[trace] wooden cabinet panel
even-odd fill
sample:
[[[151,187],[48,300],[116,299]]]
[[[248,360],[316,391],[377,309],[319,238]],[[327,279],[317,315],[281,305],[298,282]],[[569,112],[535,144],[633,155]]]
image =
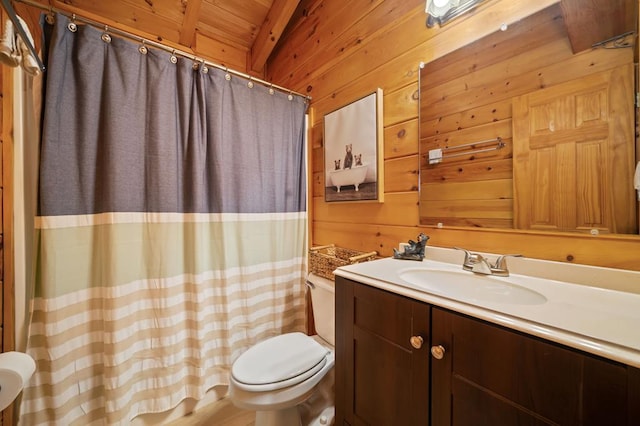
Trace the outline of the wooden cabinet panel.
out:
[[[408,425],[429,424],[429,306],[425,304],[342,278],[336,276],[336,424],[365,425]],[[423,340],[423,346],[417,350],[410,345],[411,336],[420,336]]]
[[[609,361],[500,327],[434,307],[432,311],[432,343],[442,345],[446,351],[444,359],[432,362],[432,425],[470,424],[531,425],[630,425],[639,419],[631,411],[637,402],[630,403],[629,397],[638,391],[638,384],[632,385],[630,379],[638,370],[618,363]]]
[[[444,424],[459,425],[507,425],[530,426],[541,426],[554,424],[537,417],[531,413],[521,410],[502,399],[494,396],[480,388],[475,387],[461,381],[456,381],[453,386],[454,400],[452,403],[456,405],[456,409],[448,423],[443,423],[433,422],[434,425]]]
[[[356,327],[354,331],[353,342],[353,358],[354,362],[353,383],[347,384],[347,390],[353,389],[353,400],[350,405],[353,410],[353,424],[384,425],[394,425],[397,420],[402,424],[410,424],[411,418],[407,415],[412,411],[412,400],[408,398],[393,398],[388,395],[403,395],[410,392],[412,379],[411,374],[412,365],[411,352],[402,347],[390,343],[379,335]],[[428,382],[424,382],[424,388],[428,389]]]

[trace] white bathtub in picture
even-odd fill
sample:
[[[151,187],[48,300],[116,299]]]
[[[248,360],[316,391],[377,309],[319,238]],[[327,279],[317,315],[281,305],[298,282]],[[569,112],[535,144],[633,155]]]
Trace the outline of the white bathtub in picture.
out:
[[[329,173],[331,184],[336,187],[337,192],[340,192],[342,186],[354,185],[357,192],[359,189],[359,185],[364,182],[367,174],[368,164],[362,164],[364,165],[352,167],[351,169],[332,170]]]

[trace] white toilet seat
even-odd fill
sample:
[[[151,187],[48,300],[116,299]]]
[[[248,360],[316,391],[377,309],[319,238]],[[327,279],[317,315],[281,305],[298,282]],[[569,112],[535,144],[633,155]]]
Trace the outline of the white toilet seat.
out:
[[[272,410],[278,410],[293,406],[307,399],[313,392],[315,387],[327,374],[333,367],[335,363],[335,355],[332,348],[326,344],[321,344],[322,340],[315,336],[308,336],[300,332],[304,340],[311,340],[319,345],[322,349],[324,353],[324,361],[316,373],[310,374],[308,378],[300,380],[295,384],[269,391],[252,391],[244,389],[243,383],[239,382],[231,373],[229,390],[231,398],[235,405],[241,408],[258,411],[267,409]]]
[[[240,389],[253,392],[262,392],[276,390],[295,385],[302,382],[320,371],[326,363],[329,350],[310,337],[300,332],[296,332],[277,336],[266,340],[254,346],[242,354],[233,364],[231,374],[236,384]]]

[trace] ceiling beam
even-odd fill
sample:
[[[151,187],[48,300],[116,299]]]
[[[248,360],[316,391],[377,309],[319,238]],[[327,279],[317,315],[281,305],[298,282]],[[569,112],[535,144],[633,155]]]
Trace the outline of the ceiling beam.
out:
[[[300,0],[274,0],[274,1],[263,23],[251,49],[251,70],[257,72],[261,73],[267,60],[284,30],[288,22],[299,4]]]
[[[573,52],[577,53],[590,48],[595,43],[604,41],[630,31],[636,31],[635,21],[637,17],[637,0],[561,0],[561,6],[565,24]]]
[[[195,36],[196,26],[199,19],[199,16],[202,0],[188,0],[180,33],[179,44],[192,48],[196,37]]]

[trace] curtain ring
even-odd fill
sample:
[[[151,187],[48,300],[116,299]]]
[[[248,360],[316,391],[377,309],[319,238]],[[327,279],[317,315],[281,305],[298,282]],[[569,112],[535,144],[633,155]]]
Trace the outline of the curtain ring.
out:
[[[78,28],[75,22],[76,16],[75,14],[72,14],[71,22],[68,23],[67,27],[69,31],[74,33],[76,32]]]
[[[274,95],[275,91],[273,88],[273,83],[271,83],[269,87],[269,93],[270,95]]]
[[[49,5],[49,13],[47,14],[45,19],[46,21],[49,25],[53,25],[55,23],[55,19],[53,9],[51,5]]]
[[[252,77],[249,77],[249,80],[247,84],[247,87],[251,89],[252,88],[254,87],[254,84],[252,80]]]
[[[225,68],[225,79],[228,81],[232,80],[231,79],[231,75],[228,71],[228,68]]]
[[[142,43],[142,44],[138,49],[141,54],[146,55],[148,53],[148,49],[147,48],[145,45],[145,41],[143,38]]]
[[[192,68],[194,71],[199,69],[199,66],[197,62],[197,58],[195,57],[192,58],[194,62],[193,61]]]
[[[205,63],[204,59],[202,59],[202,62],[201,69],[204,74],[206,74],[210,71],[209,70]]]
[[[178,60],[175,54],[175,50],[174,48],[170,57],[170,62],[174,64],[176,64]]]
[[[111,43],[112,40],[110,35],[108,34],[108,30],[109,30],[107,25],[105,25],[104,32],[101,37],[102,40],[106,43]]]
[[[291,101],[293,100],[293,96],[291,91],[288,96],[288,100]]]

